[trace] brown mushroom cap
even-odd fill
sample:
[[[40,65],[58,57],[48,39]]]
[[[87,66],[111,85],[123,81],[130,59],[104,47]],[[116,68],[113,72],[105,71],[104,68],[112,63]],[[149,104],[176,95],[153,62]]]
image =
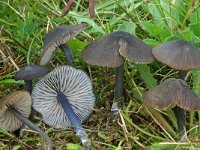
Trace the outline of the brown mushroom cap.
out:
[[[122,35],[120,36],[124,37],[119,40],[120,48],[119,52],[123,57],[127,59],[136,62],[134,63],[144,64],[148,64],[153,62],[154,60],[154,58],[152,54],[152,48],[148,45],[143,42],[143,41],[136,37],[128,33],[125,32],[120,34]]]
[[[23,115],[24,116],[28,118],[31,112],[31,106],[32,102],[31,101],[31,97],[29,93],[25,91],[18,91],[13,93],[12,93],[8,95],[2,99],[0,101],[0,128],[2,128],[8,131],[14,131],[18,129],[19,129],[22,124],[9,109],[11,107],[13,107]]]
[[[41,56],[40,65],[44,65],[48,63],[51,59],[53,56],[55,51],[61,44],[65,44],[69,39],[74,37],[78,34],[85,29],[86,25],[85,24],[81,24],[79,25],[67,25],[69,26],[63,25],[59,26],[55,28],[45,35],[44,41],[44,45],[43,52]]]
[[[83,52],[82,56],[85,61],[89,64],[90,64],[109,67],[117,67],[123,64],[124,60],[123,56],[124,57],[130,60],[140,63],[149,63],[153,61],[154,59],[151,52],[151,48],[141,41],[141,40],[126,32],[121,31],[117,31],[98,39],[91,43],[86,46]]]
[[[123,64],[124,60],[122,56],[119,54],[120,44],[119,46],[120,35],[115,32],[108,35],[98,39],[89,44],[84,48],[82,56],[84,60],[85,61],[89,64],[102,66],[105,67],[117,67]]]
[[[154,108],[163,109],[170,107],[178,106],[184,109],[189,110],[199,110],[200,108],[200,100],[196,94],[192,91],[185,81],[180,79],[171,78],[164,81],[159,85],[151,90],[147,91],[143,96],[144,103],[147,105],[154,107]]]
[[[174,69],[179,70],[185,70],[200,69],[200,53],[198,49],[198,48],[186,41],[182,40],[174,40],[176,41],[171,41],[158,46],[152,49],[152,52],[155,58],[160,62]]]

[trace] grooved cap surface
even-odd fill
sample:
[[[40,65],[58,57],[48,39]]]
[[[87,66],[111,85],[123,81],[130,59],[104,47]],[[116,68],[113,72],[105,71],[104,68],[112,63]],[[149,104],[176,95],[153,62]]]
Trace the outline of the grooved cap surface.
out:
[[[146,92],[143,96],[144,103],[147,105],[154,107],[154,108],[163,109],[170,107],[178,106],[184,109],[189,110],[199,110],[200,108],[200,100],[198,96],[192,91],[185,81],[180,79],[171,78],[164,81],[159,85],[152,89]]]
[[[78,25],[63,25],[56,27],[45,35],[44,40],[44,46],[43,51],[41,56],[40,65],[44,65],[48,63],[51,59],[53,56],[55,51],[61,44],[65,44],[69,39],[74,37],[78,34],[85,29],[86,25],[85,24],[82,24]]]
[[[2,128],[8,131],[14,131],[18,129],[19,129],[22,124],[23,123],[19,121],[11,111],[9,111],[9,107],[13,107],[23,115],[24,116],[28,118],[31,112],[31,105],[32,103],[30,94],[26,91],[18,91],[10,94],[9,94],[0,100],[0,128]]]
[[[182,40],[178,40],[174,41],[171,41],[158,46],[152,49],[152,52],[155,58],[160,62],[174,69],[179,70],[185,70],[200,69],[200,53],[198,49],[198,48],[186,41]]]
[[[88,76],[82,71],[74,68],[70,66],[62,66],[55,69],[51,72],[42,78],[35,86],[32,93],[33,104],[33,108],[37,111],[42,114],[44,122],[50,126],[57,128],[64,128],[71,127],[71,123],[63,109],[57,98],[57,91],[61,91],[65,95],[72,107],[75,113],[82,122],[89,117],[95,104],[95,97],[93,93],[92,88],[91,82]]]
[[[98,39],[87,45],[84,49],[82,56],[84,60],[85,61],[89,64],[102,66],[111,67],[117,67],[123,64],[125,58],[129,60],[134,61],[138,63],[150,63],[154,61],[154,59],[151,52],[151,48],[142,41],[141,40],[126,32],[121,31],[117,31]]]

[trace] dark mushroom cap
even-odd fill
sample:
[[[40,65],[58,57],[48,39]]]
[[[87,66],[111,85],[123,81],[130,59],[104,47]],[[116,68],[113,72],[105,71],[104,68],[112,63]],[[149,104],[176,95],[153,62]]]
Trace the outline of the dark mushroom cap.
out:
[[[134,63],[144,64],[148,64],[153,62],[154,60],[154,58],[152,54],[152,48],[148,45],[143,42],[143,41],[136,37],[128,33],[124,32],[119,32],[123,38],[121,38],[119,42],[120,46],[119,52],[123,57],[127,59],[136,62]]]
[[[90,116],[95,104],[95,98],[93,93],[92,88],[91,82],[88,76],[82,71],[69,66],[62,66],[55,69],[51,72],[42,78],[35,86],[32,93],[33,104],[33,108],[37,111],[42,114],[44,122],[50,126],[57,128],[64,128],[71,127],[71,123],[63,109],[57,98],[57,91],[61,91],[65,95],[72,107],[75,113],[81,121],[83,121]]]
[[[151,90],[147,91],[143,96],[144,103],[147,105],[154,107],[154,108],[163,109],[170,107],[178,106],[184,109],[189,110],[199,110],[200,108],[200,100],[196,94],[192,91],[185,81],[180,79],[171,78],[162,82],[162,83]]]
[[[171,41],[158,46],[152,49],[152,52],[155,58],[160,62],[174,69],[179,70],[185,70],[200,69],[200,53],[197,47],[194,46],[188,42],[183,40],[174,40],[176,41]]]
[[[141,41],[141,40],[126,32],[121,31],[117,31],[98,39],[87,45],[83,51],[82,58],[89,64],[90,64],[109,67],[117,67],[123,64],[124,60],[124,58],[140,63],[148,63],[153,62],[154,59],[151,52],[151,48],[147,45]]]
[[[18,71],[16,72],[15,79],[18,80],[31,80],[42,77],[43,76],[47,74],[48,73],[48,69],[42,66],[36,65],[28,65],[23,67]]]
[[[14,131],[18,129],[19,129],[22,124],[22,122],[18,120],[15,116],[9,109],[11,107],[13,107],[23,115],[24,116],[28,118],[31,112],[31,103],[32,105],[31,97],[29,93],[25,91],[18,91],[13,93],[12,93],[6,96],[0,100],[0,128],[2,128],[8,131]]]
[[[44,38],[44,45],[43,52],[41,56],[40,65],[44,65],[48,63],[51,59],[53,56],[55,51],[61,44],[65,44],[68,40],[74,37],[78,34],[85,29],[86,25],[85,24],[82,24],[78,25],[62,25],[55,28],[46,34]]]

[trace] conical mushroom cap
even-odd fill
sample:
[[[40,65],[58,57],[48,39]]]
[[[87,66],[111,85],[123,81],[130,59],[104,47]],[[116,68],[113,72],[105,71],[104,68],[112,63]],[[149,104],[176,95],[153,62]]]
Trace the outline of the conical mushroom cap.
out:
[[[42,77],[43,76],[47,74],[48,73],[48,69],[42,66],[36,65],[28,65],[23,67],[18,71],[16,72],[15,79],[18,80],[31,80]]]
[[[154,59],[151,52],[151,48],[144,43],[140,40],[132,35],[126,32],[121,31],[117,31],[98,39],[87,45],[83,51],[82,58],[89,64],[90,64],[109,67],[117,67],[123,64],[124,60],[124,58],[140,63],[149,63],[153,61]]]
[[[179,98],[177,102],[176,100],[176,105],[186,110],[200,110],[200,99],[192,90],[189,86],[184,80],[178,79],[179,81],[179,85],[180,83],[181,87],[178,92],[178,98]]]
[[[169,107],[174,107],[174,100],[176,99],[177,93],[176,95],[177,91],[174,89],[178,89],[179,87],[180,86],[176,84],[176,79],[170,79],[163,81],[161,84],[150,90],[145,93],[144,92],[143,98],[142,98],[145,104],[151,106],[155,108],[162,109]]]
[[[44,45],[43,52],[41,56],[40,65],[44,65],[48,63],[51,59],[53,56],[55,51],[61,44],[65,44],[68,40],[74,37],[78,34],[85,29],[86,25],[85,24],[81,24],[79,25],[67,25],[69,26],[63,25],[59,26],[55,28],[45,35],[44,41]]]
[[[82,56],[85,62],[86,62],[89,64],[101,66],[106,67],[117,67],[123,64],[124,60],[122,56],[119,53],[120,46],[119,42],[121,37],[118,33],[115,32],[108,35],[98,39],[89,44],[84,48]]]
[[[148,64],[153,62],[154,60],[154,58],[152,54],[152,48],[143,42],[143,41],[136,37],[128,33],[125,32],[120,34],[123,35],[119,42],[120,46],[120,48],[119,52],[121,55],[122,56],[127,59],[136,62],[134,63],[144,64]]]
[[[31,101],[31,97],[29,93],[25,91],[18,91],[13,93],[12,93],[8,95],[2,99],[0,101],[0,128],[2,128],[8,131],[14,131],[20,128],[22,124],[9,109],[11,107],[13,107],[23,115],[24,116],[28,118],[31,112],[31,106],[32,102]]]
[[[200,100],[196,94],[192,91],[185,81],[180,79],[171,78],[162,82],[162,83],[151,90],[147,91],[143,96],[144,103],[147,105],[154,107],[154,108],[163,109],[170,107],[178,106],[184,109],[189,110],[199,110],[200,108]]]
[[[57,98],[57,91],[61,91],[65,95],[72,107],[76,115],[77,115],[81,122],[89,117],[94,107],[95,103],[95,97],[93,93],[92,88],[91,82],[88,76],[82,71],[74,68],[70,66],[62,66],[55,69],[51,72],[42,78],[35,86],[32,93],[33,104],[33,108],[37,111],[42,114],[44,122],[48,125],[57,128],[66,128],[71,127],[71,123],[64,110]]]
[[[152,52],[155,58],[160,62],[174,69],[179,70],[185,70],[200,69],[200,53],[197,47],[194,46],[188,42],[183,40],[178,40],[174,41],[171,41],[158,46],[152,49]]]

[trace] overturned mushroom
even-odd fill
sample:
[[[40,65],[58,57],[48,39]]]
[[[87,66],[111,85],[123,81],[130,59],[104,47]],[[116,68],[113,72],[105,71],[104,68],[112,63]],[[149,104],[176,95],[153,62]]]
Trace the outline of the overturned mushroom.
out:
[[[35,110],[42,114],[44,122],[48,125],[57,128],[65,128],[74,127],[77,135],[80,139],[82,143],[85,147],[90,147],[90,141],[87,136],[86,132],[80,123],[89,117],[95,104],[95,98],[92,90],[92,86],[89,77],[82,71],[74,68],[70,66],[63,66],[55,69],[51,72],[42,78],[35,86],[32,93],[33,105]]]
[[[73,55],[71,51],[67,45],[66,46],[66,42],[70,39],[74,37],[86,28],[85,24],[81,24],[79,25],[62,25],[55,28],[46,34],[44,40],[44,46],[43,51],[40,62],[40,65],[45,65],[50,61],[54,54],[55,50],[59,47],[64,53],[67,59],[67,63],[68,65],[72,65],[73,61]]]
[[[37,132],[44,138],[48,145],[48,149],[52,149],[52,143],[49,137],[39,128],[29,120],[28,119],[29,116],[31,112],[31,97],[29,93],[25,91],[17,91],[6,96],[2,99],[0,101],[0,128],[2,128],[8,131],[14,131],[20,128],[22,125],[23,124],[27,125],[30,129],[34,130]]]
[[[105,67],[116,67],[115,91],[114,102],[111,111],[117,111],[121,106],[124,98],[123,93],[123,87],[124,69],[123,65],[125,57],[126,58],[132,61],[143,64],[147,64],[152,62],[155,60],[154,59],[151,52],[151,47],[150,47],[141,41],[141,40],[126,32],[121,31],[117,31],[110,34],[104,37],[98,39],[91,43],[87,45],[83,51],[83,55],[82,53],[83,58],[88,64],[97,65]]]
[[[173,41],[167,42],[152,49],[152,53],[155,58],[156,59],[160,62],[174,69],[179,70],[179,78],[184,80],[187,71],[195,69],[200,69],[200,52],[197,47],[196,47],[188,42],[183,40],[175,40]],[[184,134],[185,120],[185,111],[181,108],[178,106],[177,106],[172,110],[174,110],[177,120],[178,128],[178,132],[180,136],[179,138],[183,138],[182,137],[185,133]]]

